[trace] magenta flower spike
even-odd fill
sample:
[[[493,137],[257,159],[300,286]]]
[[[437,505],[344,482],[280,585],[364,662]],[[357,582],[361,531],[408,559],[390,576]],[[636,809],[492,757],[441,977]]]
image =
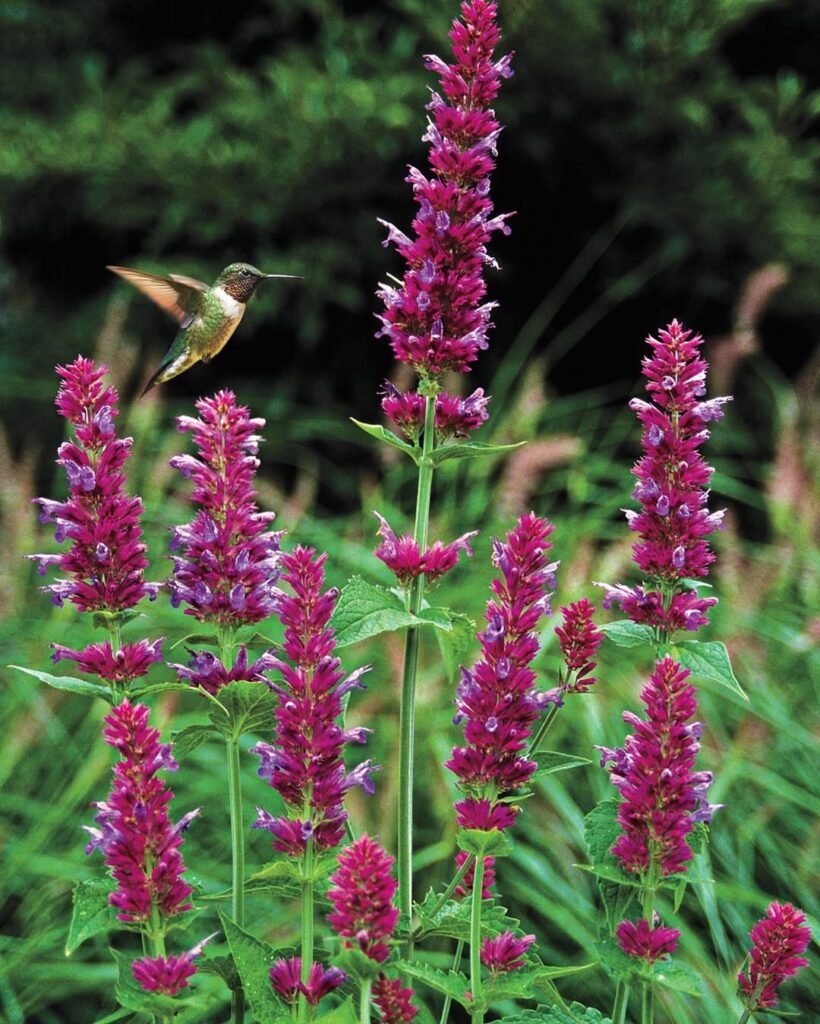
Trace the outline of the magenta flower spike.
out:
[[[125,465],[133,443],[131,438],[117,438],[115,424],[118,413],[117,389],[103,381],[107,368],[79,355],[73,363],[55,368],[61,381],[56,400],[57,411],[72,426],[73,438],[59,445],[57,462],[67,472],[68,496],[63,502],[39,497],[41,523],[54,522],[57,542],[70,541],[70,548],[62,553],[30,555],[43,576],[51,565],[66,575],[43,588],[58,606],[68,601],[82,612],[105,613],[114,625],[145,597],[154,600],[159,586],[143,580],[147,562],[141,529],[142,502],[125,491]],[[161,640],[121,644],[97,643],[78,651],[55,643],[53,660],[75,660],[80,670],[121,685],[145,674],[153,663],[161,659]]]
[[[423,575],[428,583],[432,583],[451,570],[457,563],[459,554],[462,550],[471,557],[473,552],[469,542],[477,534],[477,530],[469,532],[447,544],[436,541],[422,553],[417,542],[409,535],[398,537],[380,513],[374,512],[380,523],[378,532],[382,539],[374,554],[396,575],[397,580],[402,587],[408,587],[416,577]]]
[[[605,589],[604,607],[616,604],[634,622],[654,626],[666,634],[682,628],[693,631],[707,623],[707,611],[718,599],[700,596],[684,581],[705,578],[715,557],[705,538],[723,525],[723,512],[708,513],[708,483],[713,471],[698,450],[710,435],[706,425],[723,417],[722,405],[732,399],[726,397],[703,400],[708,363],[699,355],[703,339],[676,321],[647,340],[653,353],[643,359],[643,372],[651,402],[635,398],[629,404],[643,425],[642,445],[644,453],[632,470],[637,482],[632,496],[641,503],[641,512],[626,511],[629,527],[641,537],[633,547],[634,560],[644,576],[644,583],[634,586],[599,584]]]
[[[368,794],[376,791],[370,775],[377,768],[368,760],[348,772],[342,757],[344,747],[350,742],[365,743],[369,729],[361,728],[345,730],[338,724],[344,695],[355,687],[363,687],[358,678],[368,670],[365,666],[345,678],[339,659],[334,655],[335,636],[328,624],[339,592],[334,588],[323,591],[325,555],[316,556],[314,549],[300,547],[281,556],[283,579],[293,593],[277,592],[275,610],[285,628],[283,648],[290,663],[274,658],[272,663],[282,676],[283,682],[271,686],[278,696],[274,744],[260,743],[251,749],[262,759],[258,774],[269,782],[285,800],[287,816],[274,817],[260,809],[254,827],[269,830],[274,836],[274,849],[299,856],[312,838],[317,849],[332,849],[342,840],[347,815],[343,805],[344,793],[354,785],[360,785]]]
[[[750,936],[753,944],[748,967],[738,975],[739,986],[746,997],[745,1003],[750,1010],[777,1007],[777,989],[787,979],[795,975],[798,970],[808,965],[808,960],[800,955],[806,950],[811,939],[811,930],[805,923],[805,914],[789,903],[771,902],[767,908],[766,915],[751,929]]]
[[[562,691],[566,693],[583,693],[588,691],[597,680],[592,674],[596,666],[595,657],[603,638],[603,633],[594,625],[593,618],[595,608],[587,598],[583,598],[578,601],[561,608],[563,623],[555,628],[567,673],[562,679]]]
[[[182,878],[185,867],[180,850],[183,832],[199,813],[198,809],[186,815],[175,825],[171,824],[167,808],[174,794],[157,775],[160,770],[173,771],[178,767],[171,754],[171,745],[159,743],[159,732],[148,724],[149,709],[143,704],[131,705],[126,698],[105,717],[103,736],[107,744],[117,750],[121,759],[114,769],[114,782],[109,801],[95,803],[99,811],[95,819],[99,828],[84,827],[91,837],[85,853],[99,848],[118,886],[108,901],[119,911],[117,919],[130,923],[149,923],[157,913],[164,920],[191,909],[191,886]]]
[[[394,859],[364,833],[352,844],[341,851],[338,857],[338,869],[330,878],[332,885],[327,894],[333,908],[327,919],[335,931],[344,939],[343,947],[358,949],[371,959],[382,964],[390,954],[389,942],[398,921],[399,912],[392,902],[398,885],[391,874]]]
[[[425,141],[429,143],[430,177],[411,166],[407,178],[418,206],[411,237],[385,221],[388,237],[384,244],[395,243],[407,266],[402,281],[381,285],[378,293],[384,304],[379,335],[388,337],[397,359],[410,365],[422,379],[424,393],[441,392],[440,377],[445,371],[468,372],[487,342],[494,302],[485,302],[486,286],[483,276],[485,264],[497,268],[486,247],[494,230],[508,234],[507,215],[494,216],[489,181],[495,165],[497,139],[502,129],[490,106],[499,90],[502,79],[511,75],[511,54],[494,61],[493,52],[500,40],[496,4],[487,0],[463,0],[460,20],[454,21],[449,34],[454,62],[449,64],[434,55],[426,58],[426,68],[439,76],[441,92],[432,92]],[[442,395],[436,410],[437,428],[444,436],[463,436],[486,420],[486,400],[481,391],[465,399]],[[414,395],[403,395],[390,384],[385,395],[385,413],[403,430],[412,434],[418,430],[421,405]]]
[[[623,831],[611,849],[626,871],[642,875],[653,872],[662,877],[682,871],[693,855],[687,839],[696,821],[709,822],[716,807],[707,803],[706,792],[712,780],[711,772],[694,772],[702,725],[691,721],[697,709],[695,689],[688,681],[689,671],[668,657],[657,663],[653,674],[641,694],[647,716],[645,721],[627,710],[622,716],[635,730],[626,738],[623,749],[611,750],[602,747],[602,767],[609,765],[610,777],[622,796],[617,819]]]
[[[480,951],[480,960],[493,976],[519,969],[525,964],[525,954],[535,940],[535,935],[526,935],[518,939],[512,931],[505,931],[496,936],[483,941]]]
[[[301,981],[302,959],[297,956],[286,960],[282,958],[276,960],[269,973],[273,988],[288,1004],[295,1005],[298,1001],[300,994],[304,995],[308,1004],[314,1007],[326,995],[346,982],[347,976],[343,970],[335,967],[323,968],[321,964],[312,963],[307,984]]]
[[[675,951],[680,933],[677,929],[656,925],[652,927],[644,917],[635,922],[625,920],[618,925],[616,932],[618,944],[622,951],[631,956],[645,961],[651,965],[660,958],[669,956]]]
[[[375,981],[372,988],[373,1001],[380,1012],[382,1024],[410,1024],[418,1013],[418,1009],[411,1004],[414,989],[403,986],[400,979],[391,979],[382,973]]]
[[[200,508],[192,523],[173,529],[172,548],[183,553],[174,557],[174,571],[170,583],[173,605],[187,604],[185,612],[198,620],[232,628],[261,621],[274,613],[281,533],[267,530],[275,514],[258,510],[253,482],[260,461],[256,458],[263,419],[251,418],[247,408],[237,404],[234,393],[226,389],[195,403],[201,418],[181,416],[176,420],[180,431],[191,431],[198,456],[178,455],[169,462],[193,483],[192,499]]]
[[[550,613],[550,599],[558,563],[548,563],[546,555],[551,546],[550,536],[554,528],[547,520],[530,513],[522,515],[504,543],[494,542],[493,562],[502,575],[490,584],[495,597],[487,606],[487,627],[479,635],[483,656],[471,670],[462,669],[462,678],[456,694],[457,722],[464,721],[465,746],[454,748],[446,765],[456,776],[465,799],[456,804],[458,825],[471,829],[505,829],[513,825],[519,809],[499,799],[517,792],[529,782],[537,764],[523,755],[535,721],[551,698],[535,689],[536,676],[530,665],[540,649],[536,632],[541,616]]]
[[[152,957],[144,957],[135,961],[132,965],[132,972],[135,979],[145,991],[174,996],[188,986],[189,979],[196,973],[194,961],[201,953],[205,945],[216,936],[211,935],[187,952],[179,955]]]

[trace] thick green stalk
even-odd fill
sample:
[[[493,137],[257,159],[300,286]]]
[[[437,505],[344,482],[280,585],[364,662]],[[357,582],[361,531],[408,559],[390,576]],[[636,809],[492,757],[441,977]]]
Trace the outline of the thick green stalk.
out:
[[[301,884],[301,972],[300,979],[305,986],[309,981],[314,955],[314,901],[313,862],[314,854],[313,839],[309,839],[306,844],[303,860],[303,876]],[[298,1021],[302,1024],[307,1021],[310,1008],[303,993],[299,998]]]
[[[449,1020],[449,1014],[452,1002],[452,997],[448,994],[445,998],[440,1018],[440,1024],[448,1024]],[[464,943],[464,939],[459,939],[457,945],[453,961],[453,970],[457,971],[460,967],[463,951]]]
[[[483,1000],[480,953],[481,947],[481,918],[483,899],[483,881],[485,862],[484,856],[476,856],[471,905],[470,940],[470,977],[471,991],[474,1003],[479,1005]],[[471,1016],[473,1024],[483,1024],[484,1016],[484,1010],[478,1005],[476,1009],[472,1011]]]
[[[612,1020],[613,1024],[625,1024],[626,1016],[626,1011],[628,1006],[630,990],[629,984],[620,980],[617,984],[615,998],[612,1011]]]
[[[406,634],[400,710],[398,821],[398,866],[399,906],[409,922],[412,916],[413,792],[415,716],[415,693],[420,639],[418,628],[409,627]],[[427,547],[430,507],[434,467],[432,455],[435,445],[435,397],[428,394],[426,398],[425,419],[418,482],[414,537],[422,553]],[[422,607],[424,591],[424,575],[419,575],[413,582],[408,601],[408,611],[417,615]]]
[[[359,1020],[360,1024],[370,1024],[371,1020],[371,1016],[370,1005],[371,1001],[372,979],[366,979],[362,981],[360,993],[360,1001]]]

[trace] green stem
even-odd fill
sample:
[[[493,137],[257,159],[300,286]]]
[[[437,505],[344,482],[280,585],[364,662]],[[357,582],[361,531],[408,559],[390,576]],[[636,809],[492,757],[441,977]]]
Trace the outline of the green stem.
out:
[[[449,1018],[449,1013],[452,1003],[452,997],[448,994],[445,998],[440,1018],[440,1024],[448,1024]],[[464,939],[459,939],[457,945],[453,961],[453,970],[457,972],[460,966],[463,953],[464,943]]]
[[[557,714],[558,708],[556,704],[551,704],[530,744],[528,754],[533,754],[537,751],[543,739],[555,718]]]
[[[370,1024],[371,1018],[370,1006],[371,1000],[372,979],[369,978],[362,981],[360,993],[360,1001],[359,1024]]]
[[[232,916],[235,923],[241,928],[244,924],[245,909],[244,900],[245,860],[244,833],[238,737],[232,737],[226,741],[228,764],[231,842],[232,856]],[[244,994],[240,987],[232,991],[231,1010],[231,1024],[241,1024],[244,1020]]]
[[[455,889],[462,880],[474,862],[475,856],[471,853],[465,860],[459,868],[453,878],[439,898],[430,912],[430,917],[435,919],[435,917],[452,895]],[[411,933],[410,940],[417,940],[425,934],[423,928]]]
[[[476,856],[472,893],[470,929],[470,977],[471,991],[475,1008],[471,1012],[471,1017],[473,1024],[483,1024],[484,1012],[480,1005],[483,1001],[480,954],[481,946],[481,918],[483,898],[483,881],[485,862],[484,856]]]
[[[612,1012],[612,1024],[625,1024],[627,1007],[629,1001],[630,987],[628,983],[621,980],[617,983],[615,997]]]
[[[415,717],[415,694],[420,640],[418,628],[409,627],[406,634],[400,709],[398,819],[398,865],[399,906],[409,923],[412,917],[413,791]],[[425,420],[419,471],[414,533],[414,539],[423,553],[427,546],[434,465],[432,455],[435,445],[435,396],[426,395]],[[425,577],[421,574],[415,578],[409,597],[408,611],[417,615],[422,608]]]
[[[644,981],[642,987],[642,999],[641,1020],[642,1024],[653,1024],[654,1018],[654,984],[650,981]]]
[[[300,977],[303,984],[307,986],[314,957],[314,901],[313,868],[314,854],[313,839],[309,839],[306,844],[303,860],[303,875],[301,885],[301,973]],[[298,1022],[307,1022],[310,1008],[303,993],[299,999]]]
[[[746,1024],[751,1018],[751,1011],[748,1007],[743,1010],[743,1012],[738,1020],[738,1024]]]

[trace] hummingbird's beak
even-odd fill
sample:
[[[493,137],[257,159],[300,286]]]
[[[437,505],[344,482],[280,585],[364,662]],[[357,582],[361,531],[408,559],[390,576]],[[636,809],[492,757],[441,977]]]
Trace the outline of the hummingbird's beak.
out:
[[[269,279],[303,279],[303,275],[276,274],[264,274],[262,278]]]

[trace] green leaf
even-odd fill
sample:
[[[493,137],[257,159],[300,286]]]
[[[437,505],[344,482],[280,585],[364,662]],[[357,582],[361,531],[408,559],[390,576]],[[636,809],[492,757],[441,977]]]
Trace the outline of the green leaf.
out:
[[[597,875],[601,897],[605,911],[607,924],[614,929],[616,921],[622,920],[634,896],[634,883],[624,872],[618,860],[609,850],[621,832],[616,817],[619,805],[617,800],[607,800],[599,803],[585,816],[585,839],[592,866],[577,865],[582,869],[590,871]]]
[[[393,432],[380,425],[370,424],[366,424],[351,417],[351,421],[358,427],[369,435],[401,451],[408,456],[418,465],[420,456],[418,449],[400,438]]]
[[[348,997],[343,1003],[317,1018],[318,1024],[358,1024],[359,1019],[351,997]]]
[[[460,667],[465,662],[473,644],[476,632],[476,624],[471,618],[463,614],[454,612],[449,609],[434,609],[440,613],[444,613],[447,629],[442,623],[436,631],[436,635],[448,680],[452,682],[456,677]],[[421,612],[421,617],[425,617],[428,611],[434,611],[429,609]]]
[[[470,938],[471,916],[470,900],[450,900],[436,910],[440,897],[430,890],[423,903],[414,905],[419,921],[419,927],[416,933],[417,938],[439,935],[468,942]],[[494,901],[484,901],[482,908],[481,923],[482,938],[493,937],[508,929],[516,933],[520,931],[519,921],[508,916],[506,908]]]
[[[661,960],[655,963],[653,977],[657,984],[669,989],[697,997],[702,997],[703,989],[699,975],[690,967],[684,963],[671,960]]]
[[[117,888],[109,878],[96,878],[78,882],[74,887],[72,894],[72,915],[65,947],[65,955],[70,956],[84,941],[101,932],[118,926],[115,913],[109,902],[109,895]]]
[[[530,964],[512,972],[487,981],[485,987],[485,999],[488,1004],[507,999],[519,999],[534,998],[534,992],[545,988],[552,992],[551,978],[563,977],[588,969],[592,964],[566,967],[551,967]]]
[[[97,611],[92,614],[92,623],[95,628],[102,628],[111,631],[112,627],[119,627],[134,619],[144,614],[131,608],[117,611]]]
[[[443,462],[455,459],[468,459],[494,455],[511,451],[519,448],[528,443],[524,441],[510,444],[495,445],[469,441],[467,442],[449,444],[435,449],[432,454],[432,461],[435,466],[440,466]]]
[[[690,640],[678,642],[670,648],[670,654],[692,673],[713,681],[725,687],[746,702],[750,701],[734,674],[727,649],[723,643],[715,641],[704,642]]]
[[[204,742],[213,737],[219,735],[218,731],[211,725],[194,724],[172,734],[173,750],[174,758],[183,759]]]
[[[401,960],[392,965],[404,976],[421,981],[429,987],[449,997],[463,1006],[467,1005],[466,995],[469,985],[468,979],[461,973],[453,971],[445,972],[429,964],[418,961]]]
[[[369,582],[358,576],[353,576],[342,590],[331,620],[331,625],[335,632],[337,647],[344,647],[386,631],[392,631],[419,624],[418,620],[405,609],[399,597],[386,588]]]
[[[497,829],[486,830],[474,829],[460,829],[456,836],[457,844],[461,850],[483,857],[498,857],[509,856],[512,852],[512,842],[504,831]]]
[[[161,1020],[171,1019],[179,1009],[193,1004],[194,1000],[181,996],[173,997],[166,995],[147,992],[141,988],[134,978],[131,967],[135,957],[112,949],[110,951],[118,966],[118,976],[115,988],[115,996],[120,1005],[136,1013],[144,1013]]]
[[[181,645],[189,644],[203,645],[219,647],[219,640],[217,636],[210,634],[193,633],[185,636],[175,642],[170,648],[171,652]]]
[[[209,718],[214,728],[223,736],[229,739],[251,732],[268,732],[273,725],[276,699],[273,693],[263,683],[241,681],[230,683],[220,688],[218,695],[215,699],[221,708],[210,702],[209,711]]]
[[[590,759],[553,751],[539,751],[529,756],[538,764],[534,777],[552,774],[557,772],[587,765],[593,763]]]
[[[611,1018],[603,1016],[599,1010],[585,1006],[577,1002],[573,1002],[565,1008],[558,1006],[540,1006],[534,1010],[530,1009],[504,1017],[497,1024],[612,1024]]]
[[[98,697],[110,704],[114,703],[111,690],[106,686],[73,677],[63,676],[55,676],[51,674],[11,664],[9,667],[27,674],[56,689],[74,693],[83,696]]]
[[[602,625],[600,629],[616,646],[628,648],[646,645],[655,646],[656,640],[653,628],[647,625],[635,623],[630,620],[626,619]]]
[[[259,1024],[283,1024],[290,1019],[290,1012],[276,996],[270,982],[269,971],[278,955],[274,948],[256,938],[237,925],[226,915],[220,912],[220,920],[247,998],[251,1006]]]
[[[198,688],[192,686],[188,683],[178,682],[164,682],[140,687],[138,684],[129,690],[129,697],[135,699],[141,699],[152,694],[173,692],[198,693]]]

